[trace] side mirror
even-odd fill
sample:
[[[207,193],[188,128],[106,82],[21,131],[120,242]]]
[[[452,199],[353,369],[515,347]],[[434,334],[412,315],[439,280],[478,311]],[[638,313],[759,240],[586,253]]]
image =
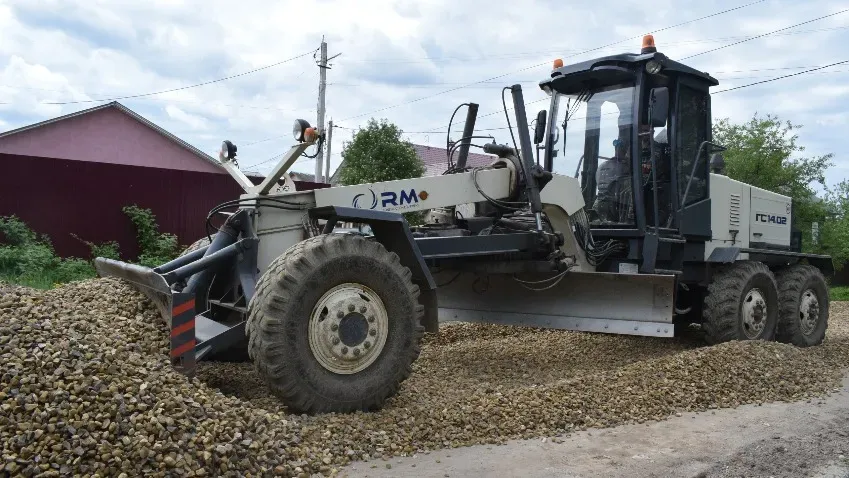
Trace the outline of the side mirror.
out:
[[[547,114],[547,110],[540,110],[537,115],[536,120],[534,136],[534,144],[539,144],[543,141],[546,129]]]
[[[719,153],[715,153],[711,155],[710,166],[711,172],[718,174],[725,174],[725,162],[723,156]]]
[[[669,93],[668,88],[664,87],[654,88],[650,91],[649,109],[649,123],[654,127],[661,127],[665,126],[667,121],[669,108]]]

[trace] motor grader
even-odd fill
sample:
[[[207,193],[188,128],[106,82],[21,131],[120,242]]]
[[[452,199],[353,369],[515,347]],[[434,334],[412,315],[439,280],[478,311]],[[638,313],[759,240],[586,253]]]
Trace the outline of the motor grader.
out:
[[[153,269],[102,258],[95,261],[100,276],[115,276],[134,284],[157,304],[171,331],[171,358],[176,368],[191,375],[197,361],[246,354],[262,378],[290,411],[311,413],[373,410],[381,407],[411,373],[425,331],[438,332],[439,321],[470,321],[604,333],[672,337],[680,327],[699,323],[709,344],[735,340],[779,340],[806,347],[822,342],[827,326],[829,298],[825,277],[834,271],[830,257],[802,253],[800,235],[795,231],[791,198],[735,181],[723,175],[722,147],[712,142],[710,87],[719,84],[712,76],[672,60],[655,49],[653,36],[646,36],[640,53],[617,54],[566,66],[560,59],[539,87],[550,96],[550,106],[537,115],[532,139],[520,85],[509,86],[514,110],[513,144],[477,144],[494,159],[487,167],[466,167],[466,156],[473,143],[476,104],[469,109],[456,163],[440,176],[302,191],[280,186],[278,182],[307,148],[322,140],[322,133],[298,119],[293,130],[296,142],[259,186],[254,184],[235,166],[236,145],[223,142],[220,163],[246,191],[237,199],[215,207],[207,218],[227,216],[215,233],[178,258]],[[411,227],[403,213],[427,210],[427,223]],[[337,231],[342,224],[365,225],[369,233]]]

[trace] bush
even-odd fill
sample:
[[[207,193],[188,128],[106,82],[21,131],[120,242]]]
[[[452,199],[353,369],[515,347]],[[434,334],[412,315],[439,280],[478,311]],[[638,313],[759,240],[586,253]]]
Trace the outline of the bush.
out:
[[[91,262],[80,258],[69,258],[61,261],[55,269],[54,280],[55,283],[64,283],[94,277],[96,276],[96,272]]]
[[[0,217],[0,229],[7,244],[0,246],[0,278],[32,287],[49,288],[55,284],[90,278],[95,276],[95,271],[92,265],[86,260],[75,258],[62,259],[57,257],[49,239],[43,236],[39,238],[24,222],[12,215],[11,217]]]
[[[0,238],[5,244],[0,243],[0,279],[32,287],[49,288],[57,284],[96,277],[96,272],[91,261],[85,259],[72,257],[63,259],[56,256],[55,251],[49,238],[45,236],[40,237],[21,220],[14,216],[4,217],[0,215]],[[135,227],[140,251],[137,263],[150,267],[154,267],[171,260],[179,255],[180,249],[176,235],[160,233],[153,212],[134,205],[123,208]],[[84,240],[75,234],[70,234],[90,248],[91,259],[98,257],[120,260],[119,245],[115,240],[99,244]]]
[[[181,253],[176,235],[165,233],[160,233],[158,227],[155,216],[151,210],[134,205],[125,207],[123,209],[135,226],[137,233],[137,239],[140,251],[137,262],[142,265],[150,267],[155,267],[176,258]]]
[[[13,215],[8,217],[0,216],[0,233],[2,233],[2,237],[6,243],[12,246],[21,246],[37,242],[37,238],[35,232],[30,229],[25,223]]]
[[[116,260],[120,259],[120,247],[117,241],[109,241],[101,244],[97,244],[89,241],[84,240],[75,234],[71,233],[71,236],[82,242],[88,246],[90,250],[90,254],[92,259],[99,257]]]

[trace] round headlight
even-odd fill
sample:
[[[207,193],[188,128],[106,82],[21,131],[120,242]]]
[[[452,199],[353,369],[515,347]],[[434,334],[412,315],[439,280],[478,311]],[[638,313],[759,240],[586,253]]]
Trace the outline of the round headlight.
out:
[[[227,139],[222,144],[220,154],[219,152],[219,157],[222,162],[225,162],[234,158],[236,156],[237,146]]]
[[[662,67],[662,66],[659,61],[654,60],[650,60],[646,65],[646,71],[650,74],[657,74],[661,71]]]
[[[305,120],[301,119],[297,119],[293,126],[293,135],[296,140],[300,142],[304,140],[304,134],[307,128],[310,128],[310,124]]]

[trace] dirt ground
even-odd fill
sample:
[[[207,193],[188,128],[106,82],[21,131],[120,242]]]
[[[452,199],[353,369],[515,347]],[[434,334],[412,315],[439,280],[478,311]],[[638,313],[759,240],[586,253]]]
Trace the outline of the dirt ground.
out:
[[[382,458],[353,463],[339,470],[342,477],[530,477],[608,477],[612,476],[685,477],[789,477],[849,478],[849,370],[844,369],[842,387],[825,398],[771,403],[751,404],[702,412],[683,412],[664,420],[579,431],[555,437],[512,440],[500,445],[485,444],[426,452],[399,458]],[[831,343],[823,350],[846,347],[849,304],[837,301],[832,308],[829,333]],[[539,376],[538,371],[545,370],[554,375],[568,374],[562,366],[554,367],[535,367],[527,380],[553,380],[554,376]],[[674,353],[694,345],[685,341],[672,347]],[[719,373],[743,373],[746,364],[739,364],[738,370],[723,370]],[[586,362],[598,366],[598,356]]]
[[[824,399],[805,402],[750,405],[701,413],[691,413],[660,422],[579,432],[560,438],[512,441],[500,446],[477,446],[437,451],[405,458],[356,463],[341,470],[340,477],[358,478],[373,477],[609,477],[613,476],[676,477],[788,477],[849,478],[849,375],[840,392]]]

